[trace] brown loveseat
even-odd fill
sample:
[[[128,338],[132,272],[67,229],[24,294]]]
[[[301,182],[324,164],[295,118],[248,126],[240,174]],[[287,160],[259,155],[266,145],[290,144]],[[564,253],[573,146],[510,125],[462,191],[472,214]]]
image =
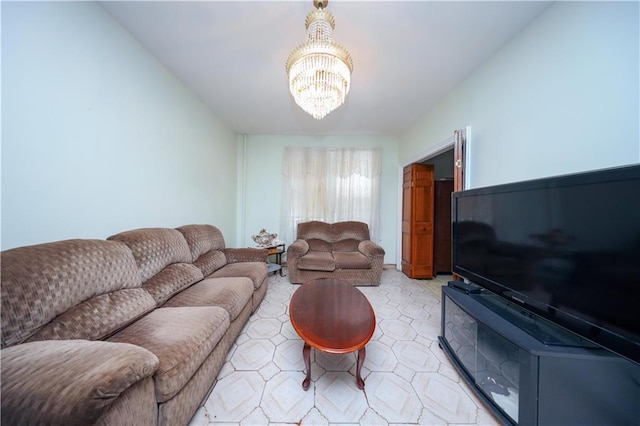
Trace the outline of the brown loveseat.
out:
[[[291,283],[303,283],[310,279],[331,277],[343,279],[355,285],[378,285],[380,282],[385,251],[371,240],[367,223],[352,221],[339,222],[332,224],[319,221],[312,221],[298,224],[296,240],[287,248],[287,266]]]
[[[102,240],[68,240],[11,249],[1,253],[1,392],[1,420],[3,425],[45,424],[50,425],[182,425],[187,424],[210,390],[230,348],[252,312],[256,310],[267,289],[267,251],[258,249],[227,249],[220,230],[210,225],[189,225],[177,229],[151,228],[127,231]]]

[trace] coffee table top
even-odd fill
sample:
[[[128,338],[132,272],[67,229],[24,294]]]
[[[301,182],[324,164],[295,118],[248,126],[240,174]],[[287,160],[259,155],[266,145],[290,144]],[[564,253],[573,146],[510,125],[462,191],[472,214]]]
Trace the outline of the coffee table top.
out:
[[[371,338],[375,330],[376,321],[373,308],[364,294],[350,283],[340,279],[322,278],[308,281],[296,290],[291,299],[289,308],[292,325],[301,338],[311,346],[322,351],[332,353],[347,353],[356,351],[364,347]]]

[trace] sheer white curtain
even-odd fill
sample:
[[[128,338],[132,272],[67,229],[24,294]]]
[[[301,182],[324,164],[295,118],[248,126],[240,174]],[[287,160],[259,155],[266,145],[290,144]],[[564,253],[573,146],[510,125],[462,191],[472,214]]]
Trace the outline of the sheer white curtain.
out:
[[[280,230],[283,239],[289,243],[295,240],[297,223],[314,220],[326,221],[331,223],[348,220],[362,221],[369,225],[372,240],[379,241],[379,204],[381,164],[381,154],[379,149],[342,148],[309,148],[287,147],[284,153],[283,164],[282,213]]]

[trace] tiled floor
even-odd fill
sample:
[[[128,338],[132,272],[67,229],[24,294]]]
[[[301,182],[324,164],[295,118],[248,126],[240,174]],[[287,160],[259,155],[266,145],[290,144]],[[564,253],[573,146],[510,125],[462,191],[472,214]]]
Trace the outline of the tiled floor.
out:
[[[358,287],[369,299],[376,313],[377,323],[376,332],[368,345],[362,375],[365,380],[365,391],[358,390],[355,383],[356,354],[332,355],[312,350],[312,385],[306,393],[300,386],[305,374],[302,352],[303,343],[289,322],[288,301],[298,286],[290,284],[286,276],[270,275],[268,291],[259,309],[250,319],[229,354],[207,403],[192,417],[191,426],[214,424],[242,425],[297,424],[309,425],[352,424],[382,425],[391,424],[457,425],[466,424],[497,425],[497,421],[460,378],[438,345],[437,337],[440,330],[440,288],[452,277],[443,275],[433,280],[412,280],[394,269],[385,269],[380,287]]]

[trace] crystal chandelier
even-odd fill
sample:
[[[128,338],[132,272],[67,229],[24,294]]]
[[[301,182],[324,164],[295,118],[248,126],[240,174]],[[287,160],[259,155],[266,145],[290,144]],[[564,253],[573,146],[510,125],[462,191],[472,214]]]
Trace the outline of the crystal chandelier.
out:
[[[350,79],[353,68],[353,62],[349,53],[341,46],[335,43],[333,39],[333,30],[335,26],[335,21],[333,15],[325,10],[328,0],[314,0],[313,3],[316,8],[307,15],[305,23],[307,31],[307,41],[293,50],[289,56],[286,65],[289,82],[290,91],[296,103],[305,111],[319,120],[338,107],[343,104],[350,88]]]

